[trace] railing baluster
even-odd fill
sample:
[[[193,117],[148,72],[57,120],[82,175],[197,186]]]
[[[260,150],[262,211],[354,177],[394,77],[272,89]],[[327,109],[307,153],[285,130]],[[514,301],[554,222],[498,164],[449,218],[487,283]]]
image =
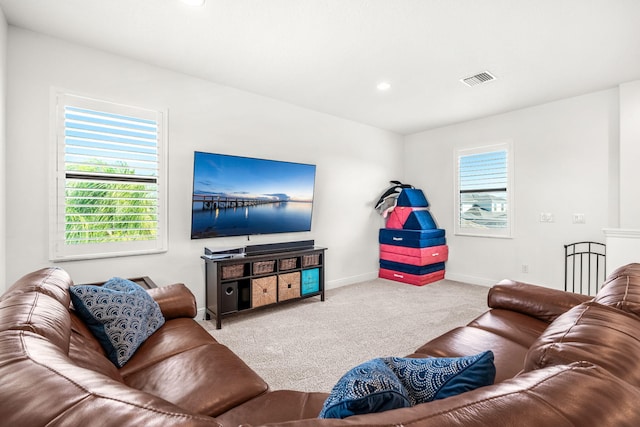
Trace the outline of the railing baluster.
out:
[[[598,292],[600,285],[600,281],[604,282],[606,271],[606,245],[598,242],[578,242],[570,244],[564,245],[565,251],[565,291],[576,292],[576,281],[578,278],[579,293],[586,293],[586,295],[593,295]],[[569,289],[569,268],[571,268],[571,289]],[[587,276],[585,288],[585,272]],[[601,260],[604,267],[600,268]],[[579,278],[575,277],[579,274]]]

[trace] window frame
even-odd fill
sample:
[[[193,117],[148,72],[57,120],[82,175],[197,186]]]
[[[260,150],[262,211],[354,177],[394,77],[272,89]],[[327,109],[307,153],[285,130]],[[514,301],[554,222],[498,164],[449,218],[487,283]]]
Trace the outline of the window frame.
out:
[[[513,143],[509,140],[481,146],[460,148],[454,150],[454,180],[455,186],[454,209],[454,234],[462,236],[499,238],[513,238],[514,224],[514,166]],[[460,178],[460,157],[496,152],[498,151],[506,151],[507,185],[506,191],[507,215],[507,226],[504,228],[489,228],[463,227],[460,223],[460,201],[461,197]]]
[[[51,88],[50,118],[51,128],[51,166],[49,200],[50,198],[49,259],[53,262],[105,258],[162,253],[168,250],[167,197],[167,137],[167,111],[123,104],[97,98],[75,94],[58,88]],[[65,217],[66,213],[65,188],[66,173],[65,168],[65,105],[91,109],[103,112],[156,120],[157,124],[157,141],[158,175],[156,180],[157,186],[157,234],[155,239],[114,242],[67,244],[65,235],[66,231]]]

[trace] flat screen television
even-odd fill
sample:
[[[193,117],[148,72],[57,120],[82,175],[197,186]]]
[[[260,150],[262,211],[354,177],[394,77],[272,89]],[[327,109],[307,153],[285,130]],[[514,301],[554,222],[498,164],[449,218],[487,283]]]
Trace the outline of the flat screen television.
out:
[[[315,175],[315,165],[202,152],[194,152],[191,239],[233,236],[311,231]]]

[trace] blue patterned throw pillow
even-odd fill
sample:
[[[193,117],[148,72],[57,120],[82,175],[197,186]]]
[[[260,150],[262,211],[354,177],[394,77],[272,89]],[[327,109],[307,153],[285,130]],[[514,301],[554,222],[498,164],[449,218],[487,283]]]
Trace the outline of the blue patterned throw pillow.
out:
[[[490,350],[473,356],[446,358],[404,358],[390,357],[373,359],[350,370],[336,384],[324,404],[318,418],[343,418],[353,415],[380,412],[392,409],[407,407],[455,395],[494,383],[495,377],[494,355]]]
[[[494,355],[490,350],[479,354],[471,356],[446,358],[433,357],[429,358],[399,358],[391,357],[383,359],[405,388],[410,400],[413,405],[452,396],[484,386],[493,384],[495,379]]]
[[[70,296],[77,314],[86,324],[103,347],[109,359],[118,367],[122,367],[148,337],[164,324],[165,320],[157,303],[143,288],[131,281],[119,278],[112,278],[102,286],[84,285],[70,287]]]
[[[410,401],[402,384],[383,360],[378,358],[369,361],[357,366],[349,371],[336,383],[330,395],[325,402],[318,418],[344,418],[352,415],[381,412],[392,409],[410,406]]]

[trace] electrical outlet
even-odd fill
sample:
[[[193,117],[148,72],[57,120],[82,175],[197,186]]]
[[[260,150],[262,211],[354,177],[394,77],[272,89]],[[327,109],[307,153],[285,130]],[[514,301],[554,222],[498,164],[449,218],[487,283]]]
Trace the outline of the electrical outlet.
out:
[[[522,274],[523,273],[528,273],[529,271],[529,266],[527,264],[523,264],[521,267]]]
[[[550,223],[554,221],[553,214],[551,213],[546,212],[542,212],[541,214],[540,212],[540,222],[545,222]]]
[[[574,213],[572,217],[572,220],[573,224],[585,224],[586,222],[585,218],[585,214],[581,213]]]

